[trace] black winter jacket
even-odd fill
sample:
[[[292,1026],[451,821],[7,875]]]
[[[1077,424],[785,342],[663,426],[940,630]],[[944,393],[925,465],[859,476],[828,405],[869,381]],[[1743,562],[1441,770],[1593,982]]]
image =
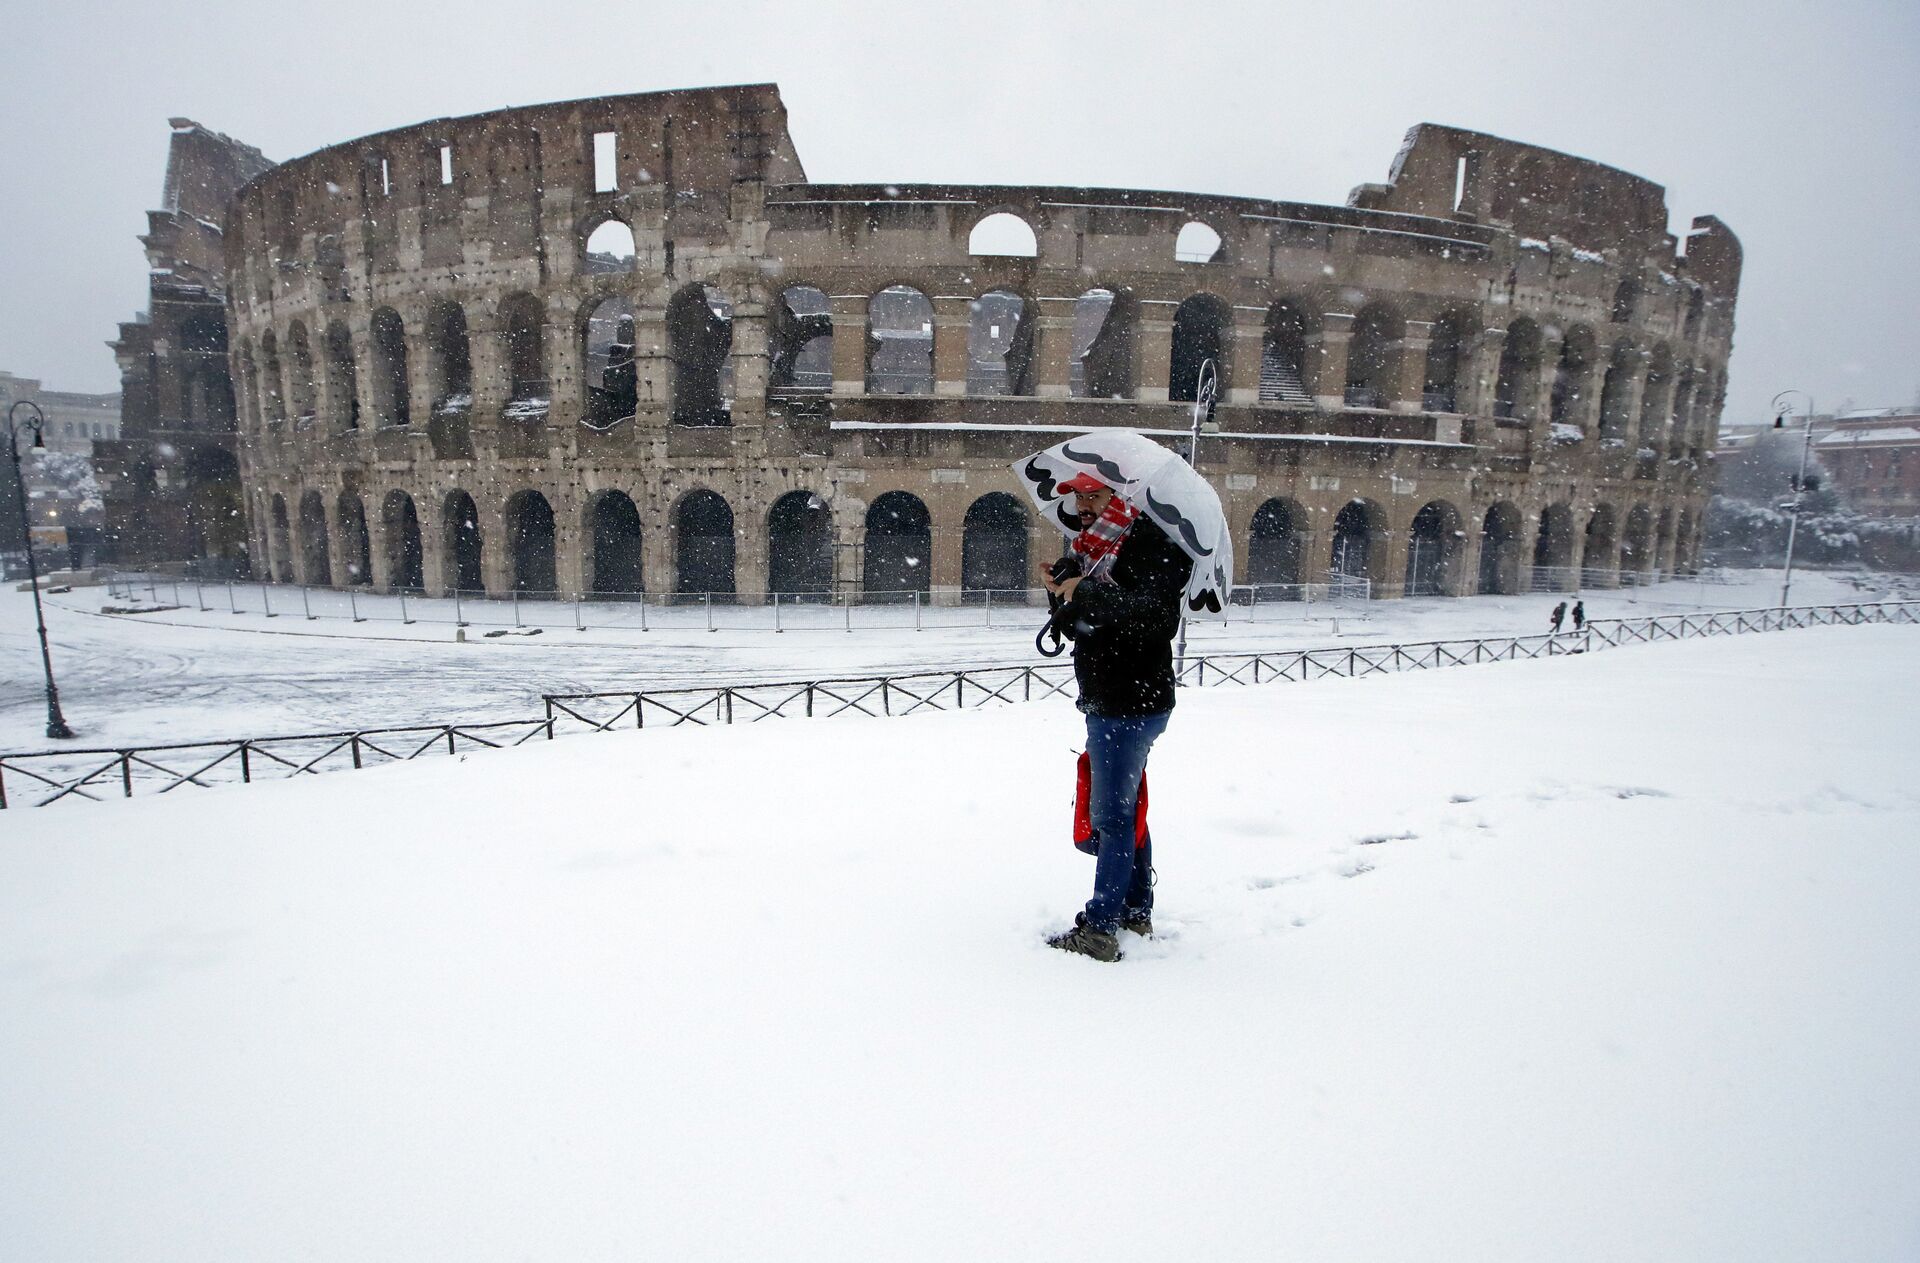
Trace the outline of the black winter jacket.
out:
[[[1109,718],[1135,717],[1171,710],[1176,699],[1171,644],[1180,623],[1182,597],[1193,565],[1190,558],[1152,521],[1143,515],[1132,525],[1105,580],[1085,580],[1076,587],[1074,597],[1056,616],[1056,625],[1091,627],[1075,636],[1073,656],[1081,710]]]

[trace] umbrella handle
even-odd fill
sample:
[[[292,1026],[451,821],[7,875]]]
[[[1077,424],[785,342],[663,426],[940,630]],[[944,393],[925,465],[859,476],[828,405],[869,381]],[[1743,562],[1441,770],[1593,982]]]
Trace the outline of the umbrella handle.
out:
[[[1035,639],[1035,648],[1042,656],[1050,658],[1059,657],[1064,651],[1066,645],[1058,632],[1050,622],[1039,630]],[[1052,648],[1048,648],[1047,641],[1050,634],[1052,638]]]

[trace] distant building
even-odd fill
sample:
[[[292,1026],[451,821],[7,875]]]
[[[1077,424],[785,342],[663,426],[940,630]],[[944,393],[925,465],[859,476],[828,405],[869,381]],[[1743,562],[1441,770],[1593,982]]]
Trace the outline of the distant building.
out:
[[[121,326],[112,346],[122,377],[119,437],[97,448],[97,462],[105,495],[107,547],[113,560],[124,564],[183,559],[212,559],[229,572],[245,572],[247,539],[236,447],[235,403],[228,361],[223,223],[227,203],[241,186],[273,165],[259,151],[179,117],[174,120],[160,209],[148,212],[149,230],[141,237],[149,262],[149,308]]]
[[[26,435],[21,437],[20,452],[30,506],[28,515],[35,529],[55,527],[66,529],[72,552],[52,560],[59,566],[90,563],[97,548],[102,508],[93,469],[94,445],[117,438],[121,423],[119,394],[91,394],[46,390],[39,381],[0,370],[0,416],[8,413],[16,402],[24,400],[37,404],[45,421],[42,450],[33,450]],[[11,465],[0,468],[0,552],[20,549],[21,542]],[[23,408],[19,419],[29,416]]]
[[[1878,517],[1907,517],[1920,515],[1920,406],[1842,413],[1824,426],[1816,426],[1815,451],[1832,488],[1848,505],[1861,513]]]

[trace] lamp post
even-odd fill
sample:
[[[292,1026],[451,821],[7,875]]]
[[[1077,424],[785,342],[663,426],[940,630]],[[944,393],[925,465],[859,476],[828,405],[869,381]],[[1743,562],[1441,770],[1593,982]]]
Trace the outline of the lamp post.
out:
[[[1217,433],[1219,428],[1213,417],[1218,398],[1219,377],[1215,360],[1210,357],[1204,359],[1198,371],[1196,382],[1196,392],[1192,407],[1190,441],[1188,460],[1197,473],[1199,444],[1202,432]],[[1183,611],[1179,625],[1176,649],[1176,676],[1183,671],[1186,645],[1186,619]]]
[[[28,495],[17,446],[19,427],[14,416],[23,408],[30,409],[33,419],[24,424],[33,434],[33,448],[44,449],[45,418],[38,405],[28,400],[19,400],[10,407],[7,418],[7,450],[19,496],[19,518],[28,561],[28,570],[45,677],[48,714],[46,734],[49,738],[72,739],[75,735],[65,722],[60,709],[52,668],[38,582],[37,566],[32,545],[30,524],[27,507]]]
[[[1782,593],[1780,603],[1782,610],[1788,606],[1798,519],[1803,503],[1813,428],[1814,405],[1811,396],[1803,391],[1789,389],[1776,394],[1771,405],[1776,413],[1774,429],[1783,429],[1788,405],[1782,402],[1790,395],[1800,395],[1806,402],[1806,424],[1798,473],[1794,483],[1789,532],[1785,556]]]

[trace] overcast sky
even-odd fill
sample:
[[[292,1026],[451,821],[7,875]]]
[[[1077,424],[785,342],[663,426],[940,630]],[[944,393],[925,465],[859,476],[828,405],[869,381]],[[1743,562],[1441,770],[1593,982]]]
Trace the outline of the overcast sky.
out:
[[[1666,186],[1672,231],[1683,235],[1695,214],[1719,214],[1747,250],[1726,420],[1758,419],[1777,390],[1799,387],[1827,407],[1909,404],[1920,398],[1920,3],[1628,0],[1555,6],[1486,0],[1407,3],[995,2],[573,3],[560,2],[106,3],[0,0],[6,64],[0,92],[0,367],[64,390],[117,389],[108,338],[145,300],[145,264],[136,237],[160,195],[170,115],[186,115],[283,160],[368,133],[437,117],[578,97],[743,82],[778,82],[809,178],[1133,186],[1341,203],[1354,184],[1382,180],[1408,126],[1427,120],[1486,131],[1614,164]]]

